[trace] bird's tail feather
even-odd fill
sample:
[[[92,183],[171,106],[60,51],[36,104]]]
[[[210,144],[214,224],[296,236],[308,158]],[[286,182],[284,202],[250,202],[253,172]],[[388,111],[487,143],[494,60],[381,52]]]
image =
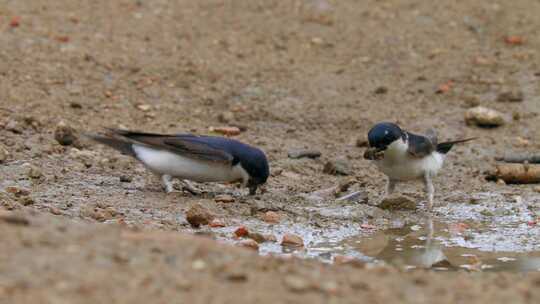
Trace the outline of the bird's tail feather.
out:
[[[455,144],[467,142],[473,140],[477,138],[468,138],[466,139],[452,141],[444,142],[437,144],[436,151],[440,153],[445,154],[449,152],[453,146]]]
[[[125,154],[132,156],[136,156],[132,146],[132,143],[128,141],[112,137],[102,136],[103,135],[86,134],[86,136],[94,140],[95,141],[108,146]]]

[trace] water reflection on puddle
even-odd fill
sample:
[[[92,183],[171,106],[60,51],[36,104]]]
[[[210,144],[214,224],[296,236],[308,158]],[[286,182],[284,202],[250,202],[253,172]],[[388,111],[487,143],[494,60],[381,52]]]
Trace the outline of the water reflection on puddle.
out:
[[[529,252],[503,251],[483,251],[473,248],[460,247],[455,244],[465,243],[472,232],[468,231],[470,226],[465,223],[446,224],[439,222],[435,222],[430,218],[426,218],[424,223],[408,225],[398,228],[392,228],[376,232],[368,237],[350,238],[332,246],[336,249],[335,245],[342,250],[332,250],[340,254],[356,256],[364,260],[381,261],[408,269],[423,268],[448,271],[462,269],[477,271],[514,271],[519,272],[540,271],[540,251]],[[322,249],[330,244],[318,244]],[[320,257],[325,258],[324,254]]]

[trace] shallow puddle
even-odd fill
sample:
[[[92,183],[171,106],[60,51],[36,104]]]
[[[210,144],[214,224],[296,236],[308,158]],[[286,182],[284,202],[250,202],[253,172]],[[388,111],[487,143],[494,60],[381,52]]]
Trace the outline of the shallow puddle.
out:
[[[439,222],[435,222],[428,217],[423,224],[409,225],[399,228],[391,228],[379,231],[368,237],[345,239],[340,245],[348,251],[358,251],[373,261],[381,261],[408,269],[421,268],[428,268],[436,270],[454,270],[463,269],[489,271],[517,271],[521,272],[534,271],[540,271],[540,248],[536,247],[534,251],[521,250],[530,246],[517,248],[513,251],[497,251],[497,238],[492,239],[492,250],[486,250],[490,244],[480,241],[475,244],[474,235],[478,233],[475,228],[471,228],[471,224],[461,222],[448,224]],[[536,234],[539,230],[534,228]]]
[[[260,231],[277,235],[279,240],[285,232],[299,234],[307,245],[302,249],[281,247],[278,243],[262,243],[259,250],[261,254],[291,254],[302,257],[318,259],[327,262],[333,262],[337,256],[357,259],[369,263],[389,263],[406,269],[425,268],[443,271],[466,269],[473,271],[508,271],[519,272],[540,271],[540,227],[538,209],[539,197],[524,199],[516,196],[510,201],[500,194],[477,193],[473,203],[454,203],[436,208],[435,216],[422,216],[417,213],[399,213],[394,220],[388,220],[386,225],[359,224],[346,221],[336,221],[335,225],[323,228],[303,223],[283,223],[271,226],[255,222],[250,225]]]

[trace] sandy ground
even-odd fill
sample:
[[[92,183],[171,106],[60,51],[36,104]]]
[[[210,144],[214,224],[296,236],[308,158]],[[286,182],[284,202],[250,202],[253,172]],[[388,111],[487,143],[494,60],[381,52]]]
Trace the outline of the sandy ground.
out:
[[[382,120],[397,121],[406,128],[419,133],[434,125],[443,139],[477,136],[479,140],[454,148],[437,180],[435,217],[445,220],[448,204],[472,200],[477,193],[493,193],[505,200],[520,196],[530,210],[538,210],[540,203],[533,185],[504,185],[486,182],[483,173],[494,165],[493,157],[508,151],[537,151],[540,147],[539,94],[540,1],[524,0],[477,3],[386,1],[54,1],[0,1],[0,204],[3,212],[19,212],[29,223],[2,212],[0,260],[0,302],[103,302],[168,302],[172,299],[205,303],[239,302],[357,302],[384,303],[400,301],[408,302],[538,302],[539,274],[404,272],[398,268],[358,264],[335,266],[295,258],[259,257],[248,249],[227,246],[208,240],[208,236],[236,244],[231,232],[241,224],[257,230],[266,211],[276,211],[282,220],[278,237],[298,223],[325,229],[348,226],[354,232],[363,223],[383,228],[396,214],[365,204],[343,204],[327,198],[313,199],[312,194],[349,181],[352,190],[365,190],[369,202],[376,202],[382,194],[385,178],[362,157],[364,148],[357,146],[373,123]],[[264,193],[249,198],[230,185],[198,185],[205,192],[201,195],[163,193],[159,181],[135,161],[85,139],[81,134],[100,131],[106,126],[170,133],[186,132],[209,133],[209,127],[234,125],[244,130],[237,138],[263,148],[270,158],[272,174]],[[464,111],[479,104],[502,112],[507,124],[489,130],[465,125]],[[203,228],[203,238],[186,222],[185,212],[197,203],[207,209],[227,225],[221,229]],[[60,122],[77,131],[76,146],[60,146],[53,136]],[[323,173],[325,163],[343,158],[352,171],[348,177]],[[319,159],[288,159],[287,151],[300,148],[316,149],[323,154]],[[506,91],[522,93],[522,102],[498,102],[498,96]],[[419,185],[411,184],[399,189],[421,200]],[[236,199],[234,203],[215,203],[214,195],[228,193]],[[407,222],[419,220],[417,211],[399,215]]]

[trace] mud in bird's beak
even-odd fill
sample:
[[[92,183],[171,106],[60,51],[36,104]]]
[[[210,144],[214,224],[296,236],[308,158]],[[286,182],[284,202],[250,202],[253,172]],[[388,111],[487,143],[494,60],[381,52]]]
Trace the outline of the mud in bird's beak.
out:
[[[364,159],[373,160],[379,160],[383,158],[384,156],[384,152],[386,149],[386,147],[382,148],[367,148],[364,153]]]

